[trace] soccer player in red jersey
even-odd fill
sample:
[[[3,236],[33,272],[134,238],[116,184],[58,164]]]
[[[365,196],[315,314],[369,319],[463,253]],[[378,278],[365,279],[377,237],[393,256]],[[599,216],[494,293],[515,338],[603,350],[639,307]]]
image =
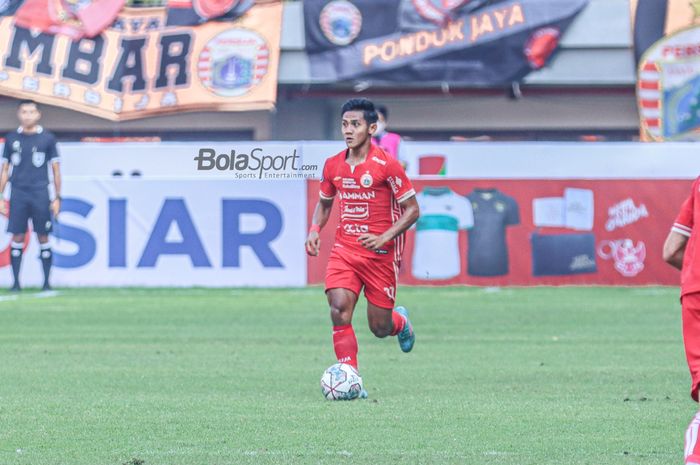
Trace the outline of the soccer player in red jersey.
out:
[[[695,227],[695,217],[700,222],[700,177],[693,183],[690,196],[685,200],[665,242],[663,250],[663,257],[665,261],[681,271],[681,296],[683,337],[687,361],[691,376],[691,396],[697,403],[700,384],[700,245],[697,240],[700,233],[700,227]],[[699,442],[700,416],[700,410],[692,420],[686,432],[685,443],[685,464],[690,465],[700,465],[700,446]]]
[[[352,317],[361,289],[367,299],[367,312],[370,329],[376,337],[398,336],[400,348],[407,353],[413,348],[415,336],[405,308],[395,306],[398,272],[404,241],[403,233],[418,219],[419,209],[412,184],[398,161],[370,142],[375,129],[378,117],[373,103],[365,99],[351,99],[342,106],[342,132],[348,148],[325,161],[320,188],[320,198],[313,215],[312,224],[305,244],[307,253],[312,256],[317,256],[320,248],[319,230],[327,223],[335,197],[339,198],[340,219],[327,267],[325,285],[333,326],[333,344],[338,361],[357,367],[358,344],[352,325]]]

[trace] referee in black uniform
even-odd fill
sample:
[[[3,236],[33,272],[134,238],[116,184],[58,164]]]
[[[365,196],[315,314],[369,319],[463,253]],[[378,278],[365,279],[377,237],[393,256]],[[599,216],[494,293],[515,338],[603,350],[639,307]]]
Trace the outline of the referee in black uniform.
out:
[[[11,196],[9,204],[9,213],[8,232],[12,233],[11,254],[11,263],[14,281],[11,291],[20,291],[19,275],[25,237],[30,217],[40,245],[40,254],[44,275],[43,290],[50,290],[49,277],[52,260],[52,253],[49,241],[49,234],[52,228],[52,213],[54,218],[59,214],[60,206],[61,179],[59,168],[59,158],[54,134],[38,125],[41,115],[36,102],[29,100],[23,100],[19,103],[17,115],[20,123],[19,129],[6,135],[2,160],[2,170],[0,176],[0,214],[7,215],[7,205],[2,196],[8,181],[11,183]],[[51,200],[49,192],[49,165],[53,171],[54,194]]]

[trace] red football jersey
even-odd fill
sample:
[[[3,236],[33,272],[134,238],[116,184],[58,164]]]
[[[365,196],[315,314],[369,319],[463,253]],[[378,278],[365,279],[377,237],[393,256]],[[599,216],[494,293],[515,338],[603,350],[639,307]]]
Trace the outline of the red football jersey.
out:
[[[673,231],[689,237],[684,255],[681,276],[681,296],[700,291],[700,250],[697,245],[699,231],[694,226],[694,218],[697,217],[700,221],[700,177],[693,183],[691,194],[684,202],[672,228]]]
[[[365,233],[378,235],[384,233],[403,214],[399,203],[415,195],[413,186],[398,161],[373,144],[364,162],[353,167],[346,162],[349,151],[345,150],[326,160],[320,187],[320,197],[327,199],[339,197],[340,221],[336,234],[335,247],[343,247],[354,253],[369,257],[385,257],[400,262],[404,239],[402,234],[375,251],[365,249],[358,241],[358,237]]]

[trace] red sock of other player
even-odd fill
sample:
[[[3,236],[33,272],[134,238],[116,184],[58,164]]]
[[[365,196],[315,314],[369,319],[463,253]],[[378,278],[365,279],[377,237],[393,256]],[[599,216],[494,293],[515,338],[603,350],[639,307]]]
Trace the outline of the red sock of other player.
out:
[[[685,443],[685,463],[689,465],[691,464],[700,463],[700,444],[698,444],[698,435],[700,427],[700,412],[698,412],[691,421],[686,432]]]
[[[406,322],[405,317],[396,311],[392,309],[392,314],[393,328],[391,334],[392,336],[396,336],[398,334],[404,329]]]
[[[333,326],[333,341],[335,352],[338,362],[350,364],[356,369],[358,368],[358,363],[357,359],[358,347],[357,340],[352,325],[345,325],[341,326]]]

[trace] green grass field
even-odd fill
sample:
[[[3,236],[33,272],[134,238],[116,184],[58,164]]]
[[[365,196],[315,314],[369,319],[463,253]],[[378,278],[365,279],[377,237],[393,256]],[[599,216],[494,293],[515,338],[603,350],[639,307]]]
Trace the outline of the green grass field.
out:
[[[292,290],[64,290],[56,297],[40,298],[27,292],[14,300],[0,300],[0,465],[90,465],[359,464],[425,464],[536,465],[681,464],[684,430],[697,407],[687,395],[689,381],[681,341],[678,289],[667,288],[539,288],[533,289],[401,288],[398,300],[409,308],[418,338],[412,354],[402,354],[395,339],[375,340],[367,327],[363,300],[354,322],[360,345],[360,370],[371,398],[365,401],[335,402],[323,400],[318,383],[323,370],[334,362],[329,319],[321,288]]]

